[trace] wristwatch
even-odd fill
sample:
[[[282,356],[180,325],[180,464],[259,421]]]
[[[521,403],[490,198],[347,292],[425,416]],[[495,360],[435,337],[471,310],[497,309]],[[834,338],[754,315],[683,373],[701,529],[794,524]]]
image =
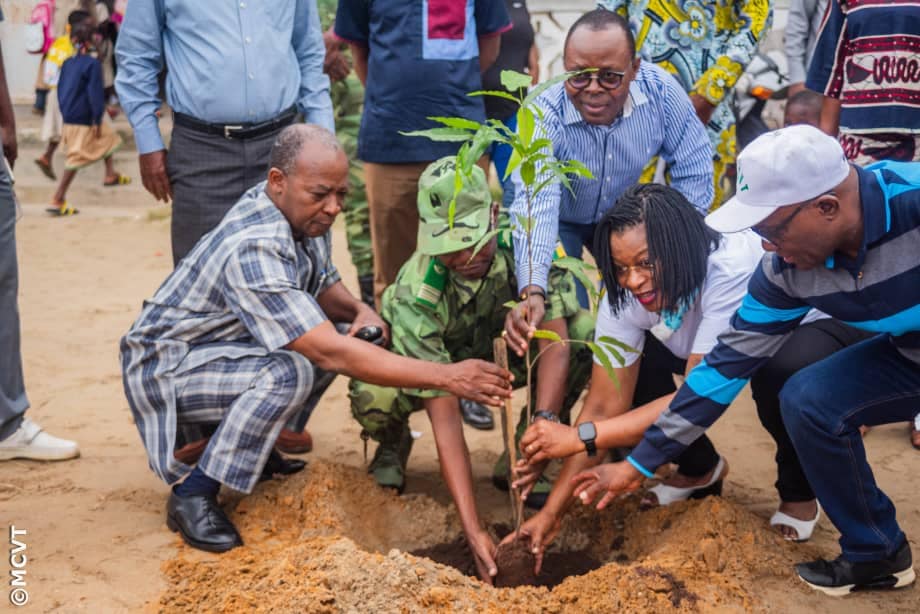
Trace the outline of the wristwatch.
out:
[[[538,410],[533,414],[531,422],[535,422],[537,419],[544,419],[556,423],[560,423],[559,417],[554,413],[547,410]]]
[[[592,457],[596,456],[597,450],[595,443],[597,434],[595,426],[593,422],[586,422],[578,425],[577,430],[579,439],[584,443],[587,455],[587,456]]]

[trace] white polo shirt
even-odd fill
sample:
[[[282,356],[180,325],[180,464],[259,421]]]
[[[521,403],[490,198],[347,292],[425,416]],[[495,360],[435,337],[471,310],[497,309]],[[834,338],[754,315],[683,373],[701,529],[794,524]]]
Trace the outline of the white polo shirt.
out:
[[[722,235],[719,247],[708,256],[707,273],[699,295],[693,305],[685,314],[679,328],[661,341],[677,358],[686,359],[692,354],[705,354],[715,347],[719,335],[728,329],[730,320],[746,294],[749,280],[764,254],[760,238],[750,231]],[[608,335],[640,351],[644,348],[645,331],[665,329],[660,314],[647,311],[634,296],[629,295],[618,315],[614,316],[606,296],[601,301],[595,331],[595,340]],[[622,352],[625,362],[622,366],[611,356],[613,367],[632,365],[640,355],[634,352]]]

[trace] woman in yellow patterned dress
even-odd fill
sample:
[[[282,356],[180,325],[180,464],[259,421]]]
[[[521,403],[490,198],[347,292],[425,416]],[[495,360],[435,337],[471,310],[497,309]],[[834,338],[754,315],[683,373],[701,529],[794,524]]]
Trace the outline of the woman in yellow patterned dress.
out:
[[[772,2],[768,0],[598,0],[599,7],[618,12],[628,20],[636,38],[637,49],[643,60],[653,62],[672,73],[688,93],[701,120],[706,125],[713,148],[715,195],[712,208],[718,207],[733,191],[733,166],[735,162],[735,118],[732,106],[732,88],[749,63],[772,20]],[[652,178],[654,167],[647,169],[647,179]]]

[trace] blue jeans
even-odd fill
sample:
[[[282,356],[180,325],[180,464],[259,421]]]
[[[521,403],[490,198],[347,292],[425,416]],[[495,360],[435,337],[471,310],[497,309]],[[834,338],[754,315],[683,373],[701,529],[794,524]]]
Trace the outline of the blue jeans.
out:
[[[920,366],[901,355],[892,343],[889,336],[882,334],[841,350],[820,361],[802,369],[788,380],[779,396],[783,419],[808,480],[827,515],[841,533],[840,543],[844,558],[854,562],[874,561],[890,557],[903,543],[906,537],[897,524],[894,504],[877,486],[867,461],[859,427],[907,421],[913,418],[920,403]]]
[[[567,222],[560,220],[558,228],[559,238],[565,250],[566,255],[581,259],[585,247],[593,254],[593,240],[596,224],[579,224]],[[587,292],[580,282],[576,281],[576,293],[580,306],[585,309],[590,308]]]

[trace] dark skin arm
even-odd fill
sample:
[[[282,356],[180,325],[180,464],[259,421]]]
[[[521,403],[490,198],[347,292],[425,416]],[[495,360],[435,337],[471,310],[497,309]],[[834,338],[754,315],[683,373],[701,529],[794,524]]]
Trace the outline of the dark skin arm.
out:
[[[841,105],[839,100],[827,96],[823,97],[819,126],[822,131],[835,138],[838,136],[839,130],[840,109]]]
[[[354,64],[354,69],[362,84],[366,87],[367,81],[369,48],[365,46],[349,43],[349,47],[351,51]]]
[[[708,124],[716,107],[703,97],[697,94],[690,94],[690,98],[698,117],[704,125],[704,126]]]
[[[493,35],[489,36],[482,36],[478,37],[479,51],[479,58],[480,72],[485,72],[496,60],[499,54],[501,42],[501,37],[498,35]]]
[[[492,363],[480,360],[468,360],[454,364],[438,364],[404,357],[387,351],[367,342],[348,336],[340,335],[330,321],[325,321],[288,344],[285,349],[298,352],[322,369],[339,373],[377,385],[395,387],[444,390],[456,396],[495,406],[511,395],[511,374]]]
[[[457,507],[463,529],[474,557],[480,579],[491,584],[497,572],[497,567],[494,561],[496,547],[491,537],[481,526],[473,489],[472,471],[468,449],[463,434],[463,428],[458,398],[451,396],[426,399],[424,404],[432,425],[442,474]]]
[[[352,322],[348,335],[353,336],[361,329],[368,326],[375,326],[382,329],[386,346],[389,342],[390,334],[387,324],[374,310],[354,297],[340,280],[328,288],[317,298],[317,302],[329,319],[335,322]]]
[[[345,79],[348,75],[351,69],[346,56],[342,52],[342,47],[343,43],[334,36],[334,23],[323,34],[323,39],[325,47],[324,71],[332,82],[337,82]]]
[[[9,162],[11,168],[13,167],[18,155],[18,150],[15,118],[7,84],[3,62],[2,53],[0,53],[0,137],[2,137],[2,144],[3,154]]]
[[[530,47],[528,58],[528,73],[532,76],[531,84],[536,86],[539,82],[539,74],[540,70],[539,65],[539,52],[536,43]]]

